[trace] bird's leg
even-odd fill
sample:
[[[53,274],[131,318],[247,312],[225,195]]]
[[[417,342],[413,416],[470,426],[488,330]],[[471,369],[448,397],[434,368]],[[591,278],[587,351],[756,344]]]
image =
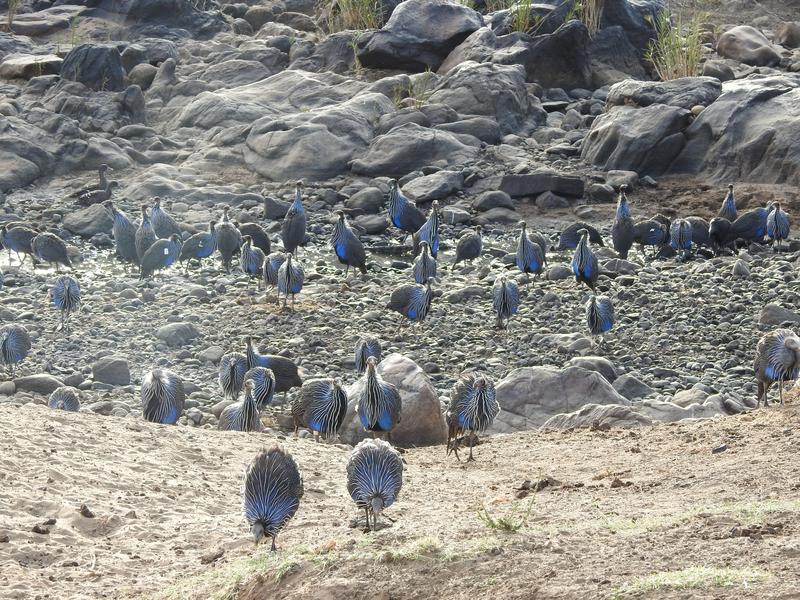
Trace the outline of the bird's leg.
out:
[[[365,522],[366,532],[370,532],[370,512],[368,507],[365,507]]]
[[[292,312],[294,311],[295,303],[295,294],[292,294],[292,299],[291,308]]]
[[[469,455],[466,462],[470,462],[475,461],[473,454],[474,436],[473,432],[470,432],[469,439]]]
[[[294,438],[297,439],[298,437],[299,426],[296,425],[294,429]]]
[[[779,380],[779,392],[780,404],[783,408],[784,404],[783,395],[783,379]]]
[[[372,530],[375,531],[377,530],[377,513],[373,512],[373,525]]]
[[[277,535],[273,535],[272,537],[271,552],[273,552],[277,551],[276,544],[276,539]]]
[[[320,442],[320,434],[318,431],[314,431],[314,434],[313,432],[315,442],[318,443]]]
[[[764,384],[764,391],[763,395],[764,405],[765,407],[769,406],[768,397],[768,392],[773,382],[769,381]]]
[[[759,381],[758,383],[758,387],[757,402],[756,408],[759,408],[760,404],[763,394],[763,389],[764,385],[763,382]]]

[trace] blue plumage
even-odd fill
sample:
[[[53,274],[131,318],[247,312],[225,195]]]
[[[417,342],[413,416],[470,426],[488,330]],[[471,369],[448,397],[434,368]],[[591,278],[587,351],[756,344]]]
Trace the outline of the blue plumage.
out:
[[[143,417],[148,421],[163,424],[175,424],[183,409],[185,401],[185,392],[182,380],[174,373],[166,369],[157,368],[145,374],[140,390]]]
[[[22,325],[8,324],[0,327],[0,362],[9,366],[13,378],[15,366],[26,358],[31,348],[31,340],[26,328]]]
[[[355,447],[347,464],[347,487],[351,497],[359,509],[365,510],[367,527],[373,530],[377,529],[377,518],[385,508],[389,507],[396,501],[402,485],[403,463],[399,453],[383,440],[364,440]]]

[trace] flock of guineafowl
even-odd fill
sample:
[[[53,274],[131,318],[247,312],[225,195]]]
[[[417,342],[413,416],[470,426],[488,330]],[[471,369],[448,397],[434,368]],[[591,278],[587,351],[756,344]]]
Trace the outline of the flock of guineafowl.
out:
[[[242,273],[276,290],[285,310],[303,288],[305,270],[297,255],[307,239],[307,221],[302,182],[297,182],[294,199],[280,227],[283,252],[272,252],[270,238],[259,224],[239,224],[231,221],[226,206],[219,222],[210,222],[208,229],[184,239],[183,230],[155,198],[152,208],[141,206],[141,221],[136,224],[110,200],[118,182],[107,180],[108,166],[100,167],[100,183],[75,194],[78,205],[104,204],[110,214],[117,258],[138,266],[140,280],[179,263],[201,262],[218,254],[225,270],[229,272],[236,257]],[[221,357],[217,381],[226,399],[234,401],[219,414],[218,429],[249,432],[262,431],[261,411],[272,402],[273,394],[300,388],[289,405],[295,429],[306,428],[318,438],[335,439],[347,412],[348,395],[339,379],[303,380],[297,365],[286,357],[261,354],[248,336],[241,351],[232,351]],[[614,249],[624,260],[633,246],[654,248],[652,257],[688,260],[693,256],[735,252],[740,243],[771,243],[779,247],[789,236],[789,218],[779,203],[738,214],[732,185],[717,216],[709,222],[696,216],[671,221],[662,215],[638,222],[631,217],[626,186],[622,185],[611,235]],[[347,488],[356,505],[365,512],[367,529],[376,529],[379,514],[395,501],[402,485],[403,461],[391,444],[391,432],[401,420],[402,406],[399,390],[377,373],[382,351],[380,340],[366,335],[355,346],[355,367],[362,380],[355,403],[359,422],[373,436],[356,445],[347,464]],[[412,235],[414,281],[393,290],[387,308],[402,314],[402,321],[423,322],[431,307],[440,249],[440,210],[435,200],[427,217],[392,180],[387,205],[390,223],[405,235]],[[274,551],[277,535],[297,510],[304,489],[297,463],[283,448],[275,447],[260,452],[246,469],[243,502],[245,515],[256,541],[270,537]],[[471,462],[476,435],[486,430],[500,411],[493,380],[478,373],[463,373],[451,391],[451,402],[445,416],[448,429],[446,454],[458,456],[459,447],[468,443]],[[588,223],[574,223],[561,232],[556,250],[574,250],[570,266],[577,282],[593,291],[586,305],[586,322],[591,335],[601,335],[614,328],[614,307],[609,297],[595,294],[600,266],[591,245],[603,245],[602,235]],[[767,391],[777,381],[782,405],[784,382],[797,379],[800,368],[800,337],[788,328],[765,334],[757,345],[754,368],[758,386],[758,403],[768,404]],[[168,369],[156,368],[144,374],[140,391],[144,419],[161,424],[175,424],[183,411],[185,396],[182,380]],[[0,244],[23,264],[29,255],[32,261],[72,267],[65,243],[55,234],[37,232],[23,223],[7,223],[0,228]],[[367,273],[367,256],[363,243],[340,211],[329,242],[347,277],[350,268]],[[548,238],[521,223],[515,263],[520,272],[538,277],[547,265]],[[498,327],[505,328],[519,309],[520,297],[516,280],[503,274],[494,281],[492,300]],[[9,324],[0,328],[0,359],[12,372],[30,351],[31,341],[23,325]],[[72,275],[58,274],[51,288],[52,303],[61,312],[61,328],[69,329],[69,315],[80,307],[80,285]],[[456,242],[454,264],[479,258],[483,247],[480,226],[464,232]],[[64,386],[52,392],[49,407],[73,412],[81,407],[75,389]]]

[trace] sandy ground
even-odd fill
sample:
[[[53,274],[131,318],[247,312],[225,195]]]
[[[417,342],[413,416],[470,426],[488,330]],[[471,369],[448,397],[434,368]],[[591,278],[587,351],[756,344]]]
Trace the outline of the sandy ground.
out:
[[[408,450],[402,497],[382,521],[386,527],[370,534],[350,525],[357,512],[345,492],[344,477],[348,448],[264,434],[239,434],[166,426],[87,413],[67,414],[32,405],[0,408],[0,597],[21,599],[68,598],[300,598],[340,600],[355,598],[409,599],[440,598],[799,598],[800,564],[800,400],[795,390],[793,404],[740,416],[627,431],[534,432],[489,438],[476,449],[478,462],[467,464],[445,459],[442,447]],[[298,513],[279,540],[277,554],[253,545],[239,508],[243,467],[261,447],[282,442],[299,461],[307,490]]]

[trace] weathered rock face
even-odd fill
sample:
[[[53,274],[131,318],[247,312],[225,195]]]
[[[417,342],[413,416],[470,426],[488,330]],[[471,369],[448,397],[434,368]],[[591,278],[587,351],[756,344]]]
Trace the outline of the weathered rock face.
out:
[[[104,383],[111,385],[129,385],[131,381],[128,360],[121,356],[113,355],[100,358],[92,365],[92,373],[94,381]]]
[[[627,80],[617,83],[610,88],[606,101],[609,106],[633,104],[643,107],[657,103],[689,110],[696,105],[707,106],[714,102],[720,95],[722,90],[722,85],[719,80],[709,77],[689,77],[664,82]]]
[[[365,67],[376,68],[404,69],[419,71],[428,68],[436,70],[448,54],[470,34],[484,25],[481,15],[473,10],[450,0],[408,0],[398,5],[385,27],[377,31],[366,33],[359,38],[357,54],[360,61]]]
[[[113,223],[108,211],[105,207],[100,204],[96,204],[86,208],[70,212],[64,218],[64,228],[71,232],[84,237],[91,237],[98,233],[110,233]]]
[[[386,356],[376,369],[383,379],[397,387],[402,401],[401,420],[391,435],[392,443],[402,446],[419,446],[445,443],[447,437],[446,428],[438,396],[428,377],[419,366],[410,359],[397,353]],[[364,432],[356,412],[357,400],[363,388],[363,381],[360,380],[347,388],[349,399],[348,410],[340,434],[343,441],[352,444],[372,435]]]
[[[41,55],[19,54],[5,57],[0,65],[0,78],[7,79],[28,79],[42,75],[59,74],[63,60],[55,55]]]
[[[223,16],[219,11],[205,10],[199,10],[188,0],[100,0],[92,6],[104,12],[119,15],[123,18],[134,23],[133,27],[138,27],[147,30],[148,25],[156,24],[163,28],[183,29],[192,32],[192,37],[202,39],[210,37],[227,26]]]
[[[796,48],[800,47],[800,22],[787,22],[782,24],[776,29],[775,42],[789,48]]]
[[[573,412],[589,404],[609,404],[628,405],[629,401],[617,393],[611,385],[600,373],[587,370],[576,366],[571,366],[561,370],[550,367],[527,367],[514,370],[498,383],[496,387],[498,401],[502,409],[490,431],[497,432],[507,432],[538,428],[554,415]]]
[[[124,87],[124,71],[119,51],[116,46],[103,44],[82,44],[70,50],[65,58],[61,70],[61,77],[67,80],[80,82],[90,89],[97,91],[121,91]]]
[[[595,427],[629,428],[653,425],[653,420],[631,407],[612,404],[608,405],[588,404],[578,410],[570,413],[560,414],[553,416],[542,425],[542,429],[577,429]]]
[[[780,56],[765,36],[758,30],[750,26],[742,25],[733,28],[723,33],[720,37],[717,44],[717,51],[720,55],[754,66],[770,66],[780,63]]]
[[[527,81],[538,83],[544,87],[587,88],[592,86],[592,75],[588,52],[589,36],[585,26],[581,21],[573,20],[565,24],[553,33],[532,38],[528,44],[528,48],[524,58],[524,63],[527,75]]]

